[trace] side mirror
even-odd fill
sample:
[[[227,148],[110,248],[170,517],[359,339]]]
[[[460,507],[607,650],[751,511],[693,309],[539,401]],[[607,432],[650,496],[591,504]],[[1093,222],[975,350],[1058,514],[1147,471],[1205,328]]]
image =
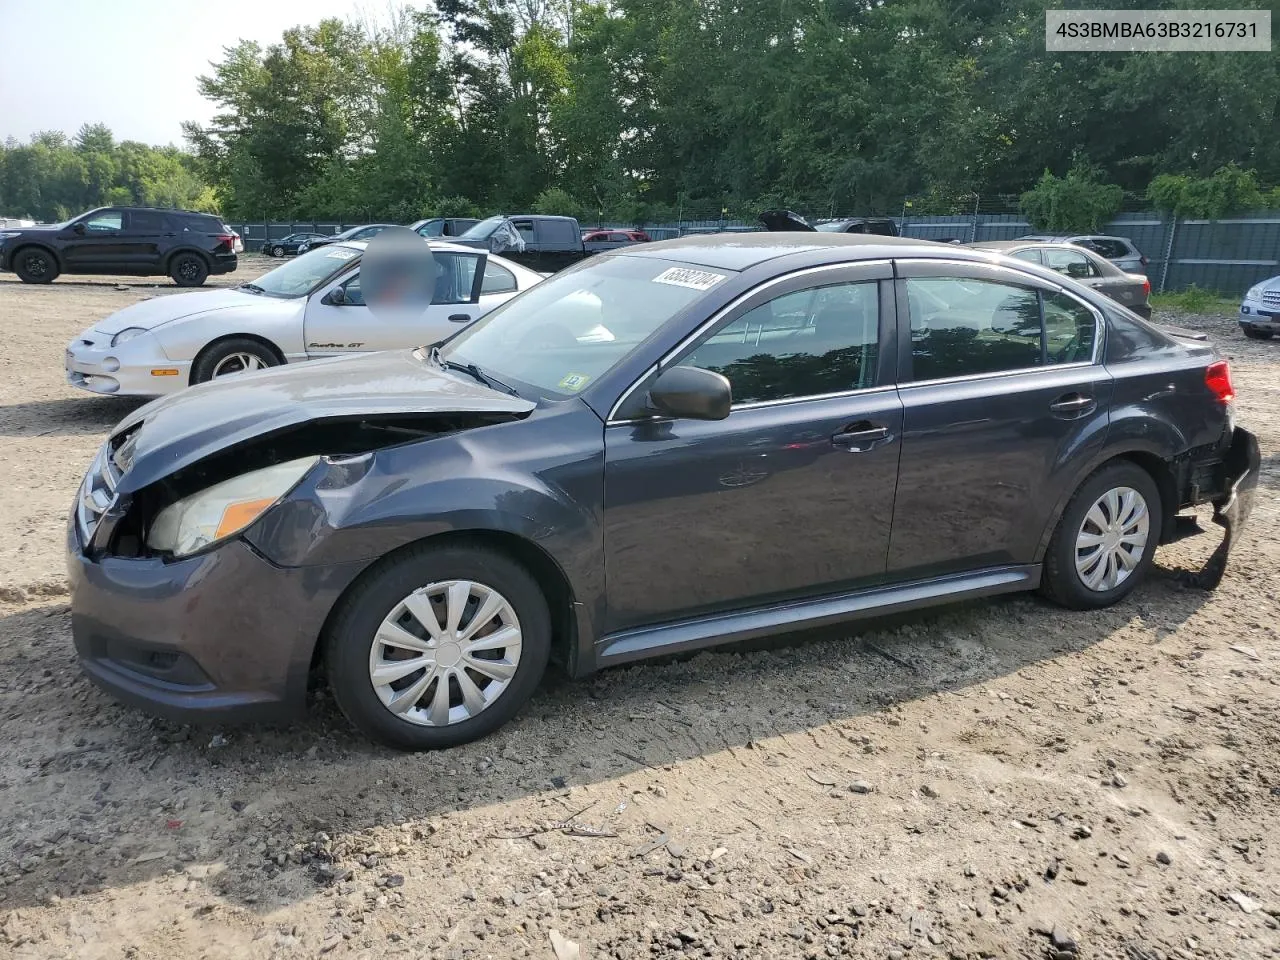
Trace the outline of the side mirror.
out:
[[[649,406],[653,411],[669,417],[714,421],[728,418],[732,401],[731,385],[724,376],[703,368],[680,366],[673,366],[662,372],[648,391]]]
[[[86,228],[84,222],[78,222],[72,225],[72,231],[78,235],[84,235]]]
[[[1067,276],[1072,278],[1079,279],[1089,276],[1089,270],[1087,265],[1077,262],[1067,262]]]
[[[347,302],[344,288],[340,286],[333,289],[328,295],[326,299],[330,305],[343,305]]]

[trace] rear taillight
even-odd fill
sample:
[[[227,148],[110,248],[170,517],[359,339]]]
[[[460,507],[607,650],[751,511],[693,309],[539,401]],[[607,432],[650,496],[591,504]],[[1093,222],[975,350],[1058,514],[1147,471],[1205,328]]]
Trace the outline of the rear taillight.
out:
[[[1151,284],[1149,278],[1144,278],[1144,297],[1149,297],[1151,290]]]
[[[1236,396],[1231,380],[1229,366],[1226,361],[1216,361],[1208,366],[1205,371],[1205,384],[1218,401],[1224,404],[1232,402]]]

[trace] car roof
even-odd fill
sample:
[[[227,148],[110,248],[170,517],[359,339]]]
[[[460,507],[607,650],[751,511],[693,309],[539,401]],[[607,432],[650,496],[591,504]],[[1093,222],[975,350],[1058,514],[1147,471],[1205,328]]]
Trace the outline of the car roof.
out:
[[[802,231],[780,232],[757,231],[749,233],[692,235],[674,239],[657,241],[604,254],[608,256],[632,256],[683,261],[700,265],[740,271],[778,257],[815,250],[847,247],[857,260],[910,255],[923,256],[936,255],[945,245],[919,239],[874,235],[859,235]]]

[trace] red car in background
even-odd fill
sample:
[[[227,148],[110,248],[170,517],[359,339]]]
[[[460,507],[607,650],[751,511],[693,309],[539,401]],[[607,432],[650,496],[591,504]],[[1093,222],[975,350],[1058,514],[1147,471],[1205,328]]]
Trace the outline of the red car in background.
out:
[[[651,239],[647,233],[637,230],[597,229],[583,233],[583,242],[606,243],[613,243],[619,245],[641,242],[649,242]]]

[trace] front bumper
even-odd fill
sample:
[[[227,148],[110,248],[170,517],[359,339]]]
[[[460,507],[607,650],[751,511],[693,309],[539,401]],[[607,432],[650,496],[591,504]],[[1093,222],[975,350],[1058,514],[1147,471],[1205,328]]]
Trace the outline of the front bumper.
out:
[[[86,554],[73,512],[67,535],[73,641],[84,672],[99,686],[121,700],[155,714],[183,721],[258,722],[295,718],[303,709],[311,659],[325,620],[334,603],[367,562],[302,568],[279,568],[238,538],[197,556],[174,561],[151,558],[90,557]]]
[[[1273,333],[1280,333],[1280,304],[1272,304],[1257,300],[1246,300],[1241,305],[1238,317],[1239,322],[1242,327]]]
[[[176,392],[187,386],[190,380],[191,361],[173,361],[167,358],[151,335],[144,335],[114,347],[110,347],[110,338],[95,331],[87,331],[66,347],[64,365],[68,384],[98,395],[154,397]]]

